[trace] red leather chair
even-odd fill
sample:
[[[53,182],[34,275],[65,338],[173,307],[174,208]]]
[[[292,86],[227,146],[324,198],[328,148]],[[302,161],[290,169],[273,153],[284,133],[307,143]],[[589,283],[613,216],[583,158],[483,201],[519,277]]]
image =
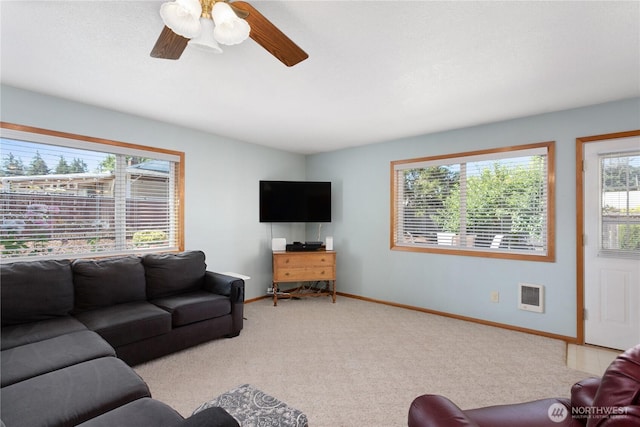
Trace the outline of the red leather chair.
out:
[[[570,399],[552,398],[517,404],[493,406],[468,410],[462,410],[447,398],[439,395],[421,395],[413,401],[409,410],[408,427],[555,427],[559,426],[572,427],[640,427],[640,345],[628,350],[616,358],[607,369],[602,378],[588,378],[573,385]]]

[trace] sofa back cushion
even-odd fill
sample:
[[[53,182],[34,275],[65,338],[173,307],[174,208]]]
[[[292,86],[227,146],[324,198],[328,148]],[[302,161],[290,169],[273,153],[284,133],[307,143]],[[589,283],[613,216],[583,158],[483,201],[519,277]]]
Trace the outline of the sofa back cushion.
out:
[[[74,293],[70,260],[43,260],[4,264],[0,269],[1,311],[1,322],[3,326],[39,321],[68,315],[73,308],[74,300]]]
[[[640,405],[640,343],[617,357],[608,367],[603,376],[591,406],[599,408],[625,408]],[[590,417],[587,422],[588,427],[605,424],[606,417]],[[619,426],[636,425],[629,422],[628,424],[623,422],[627,418],[621,417]],[[611,413],[612,419],[623,415],[621,412]]]
[[[93,260],[80,259],[72,262],[73,280],[75,288],[75,312],[77,313],[123,303],[142,301],[146,300],[145,274],[140,258],[133,256],[122,257]]]
[[[189,251],[176,254],[148,254],[143,257],[143,262],[145,270],[148,300],[155,299],[201,289],[203,283],[206,270],[205,255],[202,251]]]

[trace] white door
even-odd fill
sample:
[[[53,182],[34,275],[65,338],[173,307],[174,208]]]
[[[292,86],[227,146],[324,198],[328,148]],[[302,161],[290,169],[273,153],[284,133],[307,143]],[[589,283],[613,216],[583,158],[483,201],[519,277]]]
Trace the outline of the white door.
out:
[[[640,343],[640,146],[640,137],[630,137],[591,142],[584,144],[584,226],[585,230],[584,265],[585,343],[624,350]]]

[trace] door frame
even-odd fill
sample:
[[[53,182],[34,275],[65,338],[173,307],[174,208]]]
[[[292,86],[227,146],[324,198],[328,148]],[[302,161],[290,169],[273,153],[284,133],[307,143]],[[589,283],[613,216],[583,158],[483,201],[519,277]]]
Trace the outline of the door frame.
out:
[[[576,138],[576,249],[577,253],[576,260],[577,267],[576,308],[576,338],[577,344],[585,344],[584,297],[584,236],[585,232],[584,225],[585,220],[584,203],[584,170],[583,166],[584,158],[584,146],[588,143],[612,139],[640,136],[640,130],[628,131]]]

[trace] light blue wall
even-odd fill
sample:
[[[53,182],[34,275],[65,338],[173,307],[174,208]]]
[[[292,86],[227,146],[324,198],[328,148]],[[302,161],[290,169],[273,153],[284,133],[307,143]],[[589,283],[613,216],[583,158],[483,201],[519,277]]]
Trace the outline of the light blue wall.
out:
[[[185,152],[185,249],[199,249],[206,252],[208,269],[221,272],[232,271],[252,276],[246,287],[246,298],[253,298],[264,295],[271,282],[271,226],[258,222],[258,181],[262,179],[305,179],[305,156],[271,149],[156,121],[34,93],[3,85],[0,89],[0,112],[2,121],[129,143],[181,151]],[[284,237],[304,239],[304,229],[300,237],[295,226],[274,227],[274,232]]]
[[[315,155],[307,156],[307,179],[333,181],[334,221],[323,232],[323,236],[332,235],[338,255],[338,287],[340,291],[361,296],[465,316],[572,337],[576,337],[576,220],[575,141],[577,137],[640,129],[640,98],[628,100],[404,139]],[[556,141],[556,263],[544,263],[410,252],[390,251],[390,162],[396,160],[539,142]],[[545,285],[546,309],[544,315],[517,310],[517,285],[521,282]],[[500,303],[490,303],[490,291],[500,292]]]
[[[289,240],[316,240],[319,226],[263,224],[258,222],[258,181],[262,179],[290,179],[331,180],[333,184],[333,222],[322,226],[320,239],[332,235],[338,255],[338,287],[340,291],[377,299],[477,318],[567,336],[575,336],[576,287],[575,230],[575,141],[576,137],[640,129],[640,98],[388,142],[304,157],[185,128],[30,92],[2,85],[0,96],[0,112],[2,121],[125,142],[182,151],[186,154],[185,227],[186,249],[204,249],[210,270],[240,272],[253,277],[247,284],[247,299],[262,296],[271,282],[270,237],[285,237]],[[557,259],[555,263],[529,262],[391,251],[389,247],[389,163],[393,160],[539,142],[557,140],[556,235]],[[546,285],[546,313],[540,314],[519,311],[516,307],[517,285],[520,281]],[[500,291],[500,304],[491,303],[488,296],[492,290]]]

